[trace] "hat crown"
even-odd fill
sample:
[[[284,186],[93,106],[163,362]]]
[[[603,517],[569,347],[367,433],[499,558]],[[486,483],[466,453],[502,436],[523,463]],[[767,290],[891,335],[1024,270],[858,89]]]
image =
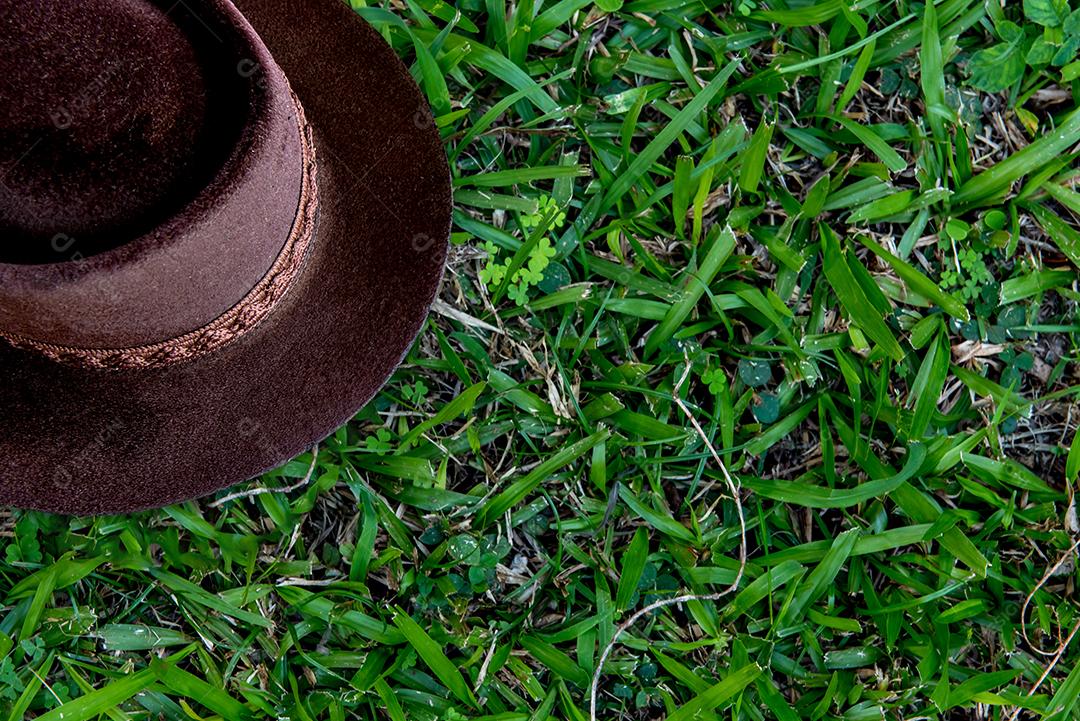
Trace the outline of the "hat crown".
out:
[[[82,0],[78,2],[0,0],[0,43],[5,49],[0,65],[0,167],[5,179],[0,189],[0,262],[20,263],[58,262],[107,250],[134,239],[188,202],[222,166],[246,123],[250,105],[250,82],[237,71],[238,41],[210,3],[162,3],[145,0]]]
[[[299,216],[304,163],[299,128],[302,115],[282,71],[252,27],[229,0],[0,0],[0,177],[0,335],[55,346],[96,349],[123,349],[165,342],[205,327],[244,299],[276,263]],[[57,123],[52,116],[62,104],[66,112]]]

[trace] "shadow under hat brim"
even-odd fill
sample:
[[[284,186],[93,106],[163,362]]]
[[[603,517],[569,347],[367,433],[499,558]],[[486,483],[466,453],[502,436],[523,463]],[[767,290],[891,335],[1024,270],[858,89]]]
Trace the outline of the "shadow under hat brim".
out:
[[[320,204],[316,236],[301,276],[266,320],[221,350],[192,361],[156,370],[107,371],[73,368],[0,343],[0,504],[78,515],[130,512],[199,497],[257,476],[311,447],[350,419],[385,383],[420,331],[441,280],[448,244],[452,196],[446,156],[425,100],[406,69],[376,31],[339,0],[234,0],[283,70],[305,110],[317,147]]]

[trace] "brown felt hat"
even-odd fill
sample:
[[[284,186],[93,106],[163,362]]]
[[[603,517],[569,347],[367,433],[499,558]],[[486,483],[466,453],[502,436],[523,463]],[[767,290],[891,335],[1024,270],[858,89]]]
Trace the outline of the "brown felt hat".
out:
[[[420,330],[441,279],[450,229],[451,193],[448,165],[430,110],[409,73],[380,35],[338,0],[0,0],[0,282],[0,504],[75,514],[113,513],[155,507],[200,496],[253,477],[300,453],[347,421],[385,382]]]

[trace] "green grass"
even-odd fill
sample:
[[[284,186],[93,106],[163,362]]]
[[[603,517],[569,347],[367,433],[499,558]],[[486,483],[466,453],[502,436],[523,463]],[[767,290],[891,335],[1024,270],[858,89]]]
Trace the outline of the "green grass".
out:
[[[1080,532],[1072,497],[1080,468],[1078,320],[1080,83],[1080,10],[1060,0],[915,2],[610,0],[409,2],[359,8],[409,63],[437,113],[456,181],[454,248],[437,312],[393,380],[344,430],[254,485],[294,490],[192,503],[140,515],[82,520],[15,511],[6,517],[0,575],[0,719],[389,719],[587,720],[591,679],[599,669],[598,719],[1011,718],[1078,718],[1080,642],[1063,643],[1080,621],[1074,557],[1054,569]],[[683,595],[711,598],[661,606],[626,624],[646,606]],[[723,467],[740,483],[740,504],[729,493]],[[740,567],[740,509],[746,529],[746,566]]]

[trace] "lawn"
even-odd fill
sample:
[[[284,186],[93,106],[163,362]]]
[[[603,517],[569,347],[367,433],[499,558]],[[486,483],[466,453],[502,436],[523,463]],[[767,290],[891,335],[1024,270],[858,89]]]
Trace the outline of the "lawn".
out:
[[[390,383],[347,427],[274,473],[214,498],[132,516],[79,519],[16,511],[4,514],[0,572],[0,719],[195,719],[584,721],[588,719],[1066,719],[1080,717],[1075,485],[1080,468],[1080,286],[1080,167],[1080,11],[1075,0],[854,1],[520,0],[410,0],[358,9],[409,63],[438,118],[455,179],[455,219],[447,277],[427,327]]]

